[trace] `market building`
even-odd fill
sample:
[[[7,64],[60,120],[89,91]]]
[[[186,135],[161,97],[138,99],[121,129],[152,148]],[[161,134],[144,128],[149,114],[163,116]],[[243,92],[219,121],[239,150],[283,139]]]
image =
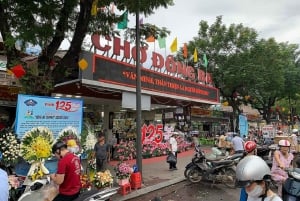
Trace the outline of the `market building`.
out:
[[[127,41],[123,41],[119,38],[101,37],[95,34],[92,38],[94,52],[83,52],[79,62],[80,67],[78,79],[67,81],[56,85],[52,95],[56,97],[83,98],[85,106],[85,121],[93,125],[94,130],[101,130],[105,129],[116,136],[117,140],[135,137],[136,79],[135,56],[135,47]],[[176,60],[170,55],[166,57],[156,52],[148,52],[148,49],[142,47],[140,52],[142,65],[141,69],[142,107],[142,120],[146,125],[153,124],[164,124],[163,131],[167,131],[169,127],[185,132],[195,129],[205,130],[209,132],[213,132],[213,126],[212,122],[222,122],[219,124],[228,124],[227,119],[222,117],[218,118],[212,117],[209,124],[200,124],[196,126],[195,122],[207,122],[209,118],[201,120],[201,111],[207,110],[210,106],[219,104],[219,90],[213,86],[211,74],[207,73],[199,68],[194,68]],[[143,67],[150,63],[150,68]]]

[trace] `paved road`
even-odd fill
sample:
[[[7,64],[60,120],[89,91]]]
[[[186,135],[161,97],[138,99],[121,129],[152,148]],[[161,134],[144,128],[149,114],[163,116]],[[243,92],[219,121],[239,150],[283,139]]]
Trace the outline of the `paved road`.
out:
[[[239,195],[240,189],[230,189],[220,184],[212,186],[211,183],[207,183],[203,182],[195,184],[191,184],[189,181],[184,181],[171,186],[160,189],[156,191],[151,192],[129,200],[127,201],[147,201],[152,200],[156,197],[163,201],[222,201],[220,200],[227,201],[239,201]]]
[[[128,194],[124,196],[118,194],[111,199],[115,201],[132,200],[137,200],[146,201],[151,200],[159,193],[159,197],[162,197],[162,201],[181,200],[195,201],[202,200],[208,201],[207,199],[212,201],[219,200],[224,200],[233,201],[238,200],[239,190],[237,189],[232,190],[227,188],[220,184],[215,186],[211,187],[211,184],[203,182],[198,184],[190,184],[187,180],[186,182],[183,174],[186,164],[188,164],[193,156],[194,152],[193,150],[189,150],[189,151],[178,154],[178,165],[177,163],[178,170],[174,171],[168,171],[168,165],[165,160],[166,160],[166,156],[147,159],[143,159],[143,183],[142,188],[137,190],[133,190]],[[202,147],[208,154],[210,151],[210,147]],[[134,164],[136,161],[129,161],[130,164]],[[111,165],[115,165],[112,162]],[[178,192],[180,194],[175,194]]]

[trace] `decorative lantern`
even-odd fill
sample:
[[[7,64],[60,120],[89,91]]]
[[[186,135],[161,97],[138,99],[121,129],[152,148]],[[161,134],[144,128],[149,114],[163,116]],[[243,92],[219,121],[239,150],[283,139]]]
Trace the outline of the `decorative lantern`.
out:
[[[10,69],[12,73],[13,73],[16,78],[20,78],[26,74],[26,72],[22,65],[20,64],[19,64],[15,66]]]
[[[78,63],[79,67],[82,71],[86,69],[88,67],[88,63],[85,59],[81,59]]]

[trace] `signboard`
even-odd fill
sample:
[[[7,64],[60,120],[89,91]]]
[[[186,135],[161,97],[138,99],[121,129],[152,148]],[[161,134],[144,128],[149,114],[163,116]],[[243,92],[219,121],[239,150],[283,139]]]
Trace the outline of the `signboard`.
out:
[[[274,126],[272,125],[266,125],[262,127],[262,133],[264,138],[274,138],[276,133],[276,130]]]
[[[147,91],[150,95],[156,92],[163,94],[164,97],[166,94],[175,95],[182,97],[208,101],[215,102],[217,103],[219,100],[218,89],[213,87],[190,81],[153,71],[148,69],[142,68],[141,71],[141,85],[142,89]],[[93,80],[105,83],[118,85],[127,87],[136,88],[136,69],[134,65],[119,61],[114,60],[100,55],[95,54],[93,64],[94,64],[93,71]]]
[[[248,134],[248,124],[247,117],[244,115],[239,115],[239,125],[240,135],[243,136],[245,135],[246,137]]]
[[[63,129],[69,126],[74,127],[77,131],[78,134],[80,134],[82,129],[83,107],[83,101],[80,99],[68,99],[47,97],[43,97],[27,95],[18,94],[16,121],[15,131],[19,138],[22,138],[25,133],[35,127],[41,126],[48,127],[52,131],[55,138],[57,137],[59,132]]]

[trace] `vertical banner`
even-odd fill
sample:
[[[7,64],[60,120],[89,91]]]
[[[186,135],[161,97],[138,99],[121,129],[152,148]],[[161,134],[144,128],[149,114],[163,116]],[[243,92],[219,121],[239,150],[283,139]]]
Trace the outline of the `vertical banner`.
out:
[[[80,99],[67,99],[61,98],[43,97],[28,95],[23,95],[19,94],[18,97],[17,105],[16,120],[15,131],[19,138],[21,139],[25,133],[35,127],[43,126],[47,127],[52,131],[55,138],[57,137],[60,131],[67,127],[71,127],[75,129],[78,134],[80,134],[82,129],[83,107],[83,101]]]
[[[248,134],[248,124],[247,117],[244,115],[239,115],[239,124],[240,136],[243,137],[243,135],[247,136]]]

